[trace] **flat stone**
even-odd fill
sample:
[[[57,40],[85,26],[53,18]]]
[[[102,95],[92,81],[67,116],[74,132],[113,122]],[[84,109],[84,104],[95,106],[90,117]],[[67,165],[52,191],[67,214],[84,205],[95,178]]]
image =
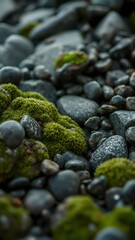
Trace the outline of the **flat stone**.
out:
[[[70,116],[73,119],[77,122],[80,123],[84,124],[84,123],[88,118],[96,115],[97,113],[98,108],[98,104],[94,101],[86,99],[81,97],[70,95],[68,96],[64,96],[60,98],[57,102],[57,105],[59,110],[61,114]]]
[[[112,158],[121,157],[126,158],[128,153],[127,150],[126,140],[121,136],[117,135],[113,135],[106,140],[93,152],[89,161],[91,169],[94,170],[102,163]]]
[[[130,111],[122,110],[118,110],[120,111],[116,111],[110,115],[110,119],[113,126],[113,128],[115,132],[115,134],[117,134],[123,136],[125,135],[125,133],[127,126],[130,127],[130,122],[132,125],[132,121],[134,121],[135,123],[134,118],[135,120],[135,111]]]

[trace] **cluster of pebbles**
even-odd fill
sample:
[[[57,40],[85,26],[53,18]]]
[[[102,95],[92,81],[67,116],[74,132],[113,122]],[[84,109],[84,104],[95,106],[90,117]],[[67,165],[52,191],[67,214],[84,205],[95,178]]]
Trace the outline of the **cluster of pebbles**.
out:
[[[135,0],[86,0],[82,1],[58,0],[0,0],[0,127],[0,240],[7,240],[122,240],[135,240],[135,235],[135,129]],[[51,111],[44,114],[44,121],[55,122],[55,134],[51,128],[49,132],[45,129],[43,134],[43,105],[44,98],[51,102],[62,116],[69,116],[60,122],[54,114],[50,121]],[[68,131],[74,132],[79,131],[77,137],[67,138]],[[29,155],[34,151],[34,157],[29,158],[27,168],[27,160],[25,155],[25,163],[23,164],[24,154]],[[52,141],[46,147],[47,132]],[[37,145],[31,145],[30,138],[39,145],[41,149],[37,150]],[[29,107],[25,103],[25,93],[29,99]],[[71,123],[71,127],[65,134],[64,129],[68,127]],[[20,94],[24,94],[22,99],[17,102]],[[22,164],[17,163],[12,166],[14,159]],[[31,104],[36,107],[30,111]],[[60,134],[65,136],[59,141]],[[35,99],[30,103],[31,96]],[[20,119],[14,114],[20,114]],[[45,140],[41,141],[44,133]],[[11,84],[17,85],[15,89]],[[12,98],[7,104],[8,98]],[[57,123],[61,125],[57,129]],[[31,158],[37,157],[37,161]],[[37,111],[39,116],[35,117]],[[24,112],[21,103],[25,108]],[[35,101],[39,101],[37,106]],[[80,140],[80,136],[85,139]]]

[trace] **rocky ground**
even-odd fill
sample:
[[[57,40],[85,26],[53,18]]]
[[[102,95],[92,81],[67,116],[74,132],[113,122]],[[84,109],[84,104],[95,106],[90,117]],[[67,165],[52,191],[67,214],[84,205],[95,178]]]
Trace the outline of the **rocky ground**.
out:
[[[135,109],[135,0],[86,0],[82,1],[54,0],[0,0],[0,240],[135,240],[135,234]]]

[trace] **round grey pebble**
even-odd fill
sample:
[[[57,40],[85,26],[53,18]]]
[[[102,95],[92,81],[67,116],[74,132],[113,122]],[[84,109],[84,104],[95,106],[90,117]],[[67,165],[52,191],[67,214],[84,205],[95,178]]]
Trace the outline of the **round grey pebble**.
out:
[[[122,197],[125,203],[128,204],[135,206],[135,179],[131,180],[129,180],[125,185],[122,190]]]
[[[129,110],[135,110],[135,97],[130,97],[126,98],[126,109]]]
[[[103,104],[98,110],[98,113],[101,115],[108,115],[113,112],[117,110],[117,107],[116,107],[112,105],[107,104]]]
[[[110,100],[110,104],[115,106],[119,108],[120,109],[125,107],[126,103],[125,97],[124,99],[123,97],[119,95],[117,95],[113,96]]]
[[[65,170],[60,172],[54,176],[50,178],[49,177],[48,186],[50,190],[54,196],[58,201],[62,201],[67,197],[72,195],[76,195],[78,193],[80,182],[79,178],[77,174],[71,170]]]
[[[105,100],[110,100],[114,95],[114,91],[112,87],[110,86],[104,85],[102,89],[103,93],[103,98],[104,96]]]
[[[84,92],[87,98],[91,100],[97,100],[101,97],[102,93],[102,89],[98,82],[96,81],[92,81],[84,85]]]
[[[39,215],[43,209],[49,209],[53,207],[55,203],[55,200],[51,193],[48,191],[47,190],[33,189],[34,190],[29,190],[24,200],[24,206],[34,215]]]
[[[28,115],[24,115],[22,119],[21,118],[20,123],[23,127],[25,131],[25,133],[28,138],[41,139],[42,135],[42,129],[38,122],[34,119]]]
[[[94,179],[88,184],[87,189],[88,193],[100,199],[101,197],[102,199],[104,195],[107,188],[107,181],[105,177],[106,176],[102,176],[102,175]]]
[[[98,144],[101,140],[102,139],[105,137],[103,133],[98,131],[93,133],[92,133],[89,139],[89,145],[92,150],[96,149],[96,148]]]
[[[19,178],[15,178],[11,180],[8,184],[8,188],[9,190],[13,190],[23,188],[27,188],[29,185],[29,179],[25,177],[17,177]]]
[[[0,125],[0,139],[2,139],[7,147],[12,148],[13,148],[13,149],[18,147],[22,142],[25,136],[25,132],[24,129],[21,124],[16,121],[12,120],[8,120],[10,121],[6,121],[1,124]]]
[[[129,80],[129,84],[133,87],[135,88],[135,72],[133,72]]]
[[[34,72],[35,76],[40,79],[45,80],[49,80],[51,76],[49,72],[45,67],[44,65],[39,65],[35,67]]]
[[[22,76],[21,72],[19,68],[15,67],[6,66],[6,67],[1,68],[0,71],[0,84],[4,83],[8,83],[17,84],[21,81],[22,77]]]
[[[108,189],[106,192],[105,196],[105,200],[108,210],[112,210],[121,199],[121,188],[117,187],[115,187]]]
[[[42,162],[41,166],[41,170],[43,174],[44,173],[46,176],[50,176],[54,175],[59,172],[59,165],[55,162],[51,160],[47,159],[46,159]]]
[[[65,165],[65,169],[69,169],[74,171],[81,170],[89,170],[89,163],[85,160],[78,159],[76,158],[77,159],[72,159],[66,162]]]
[[[126,135],[126,139],[131,145],[135,146],[135,126],[131,127],[130,127],[126,130],[125,137]]]
[[[104,73],[110,69],[112,64],[112,60],[110,58],[106,58],[108,59],[104,59],[99,61],[95,64],[96,71],[97,70],[102,73]]]
[[[125,234],[120,230],[116,228],[110,227],[106,228],[105,228],[98,233],[94,239],[95,240],[127,240],[127,238]]]
[[[63,114],[69,116],[77,122],[80,123],[84,124],[84,123],[89,117],[96,116],[97,114],[98,104],[94,101],[83,98],[82,97],[74,96],[68,95],[70,96],[64,96],[60,98],[57,102],[57,106],[61,114]]]
[[[84,126],[93,130],[98,130],[98,129],[100,126],[100,117],[96,116],[92,117],[91,117],[85,121]]]

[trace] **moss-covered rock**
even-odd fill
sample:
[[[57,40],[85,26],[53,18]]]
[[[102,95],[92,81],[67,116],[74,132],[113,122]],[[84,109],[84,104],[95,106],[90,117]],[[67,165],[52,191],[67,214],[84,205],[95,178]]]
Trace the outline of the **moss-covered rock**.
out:
[[[98,228],[101,223],[103,219],[103,213],[96,206],[92,199],[88,196],[75,196],[67,199],[65,203],[62,207],[63,211],[61,214],[61,219],[57,222],[54,218],[55,224],[53,227],[53,236],[54,240],[89,240],[93,239],[93,238],[97,232]],[[60,210],[58,210],[58,217],[60,214]],[[56,215],[56,219],[57,219],[57,213]]]
[[[118,228],[127,234],[128,238],[128,240],[134,240],[135,238],[135,212],[133,208],[129,206],[127,206],[125,207],[116,208],[110,213],[105,215],[104,219],[101,225],[102,225],[101,228],[108,227],[116,227]]]
[[[14,199],[6,195],[0,197],[0,239],[3,240],[13,240],[18,239],[18,238],[23,236],[29,229],[31,225],[31,220],[29,215],[27,211],[21,207],[20,206],[16,206],[17,200],[18,199]]]
[[[110,187],[115,186],[120,187],[124,186],[124,185],[127,181],[135,178],[135,163],[127,159],[123,158],[114,158],[109,160],[108,160],[97,167],[96,171],[95,172],[95,177],[97,177],[101,175],[103,175],[107,178],[108,184]]]
[[[56,68],[59,68],[63,66],[64,64],[69,63],[76,65],[80,65],[88,61],[88,57],[87,56],[84,52],[78,51],[70,51],[72,52],[68,52],[64,53],[58,57],[55,61],[55,64]]]
[[[56,107],[52,103],[47,100],[41,95],[37,93],[28,92],[26,93],[21,92],[17,87],[11,84],[4,84],[0,87],[7,93],[0,92],[0,97],[1,101],[0,110],[1,113],[0,122],[3,122],[7,120],[13,120],[20,121],[24,115],[28,115],[35,119],[41,126],[43,130],[43,135],[41,141],[47,146],[50,158],[57,154],[69,150],[73,151],[78,154],[82,154],[86,152],[87,146],[86,140],[83,132],[76,122],[70,118],[65,116],[60,115]]]

